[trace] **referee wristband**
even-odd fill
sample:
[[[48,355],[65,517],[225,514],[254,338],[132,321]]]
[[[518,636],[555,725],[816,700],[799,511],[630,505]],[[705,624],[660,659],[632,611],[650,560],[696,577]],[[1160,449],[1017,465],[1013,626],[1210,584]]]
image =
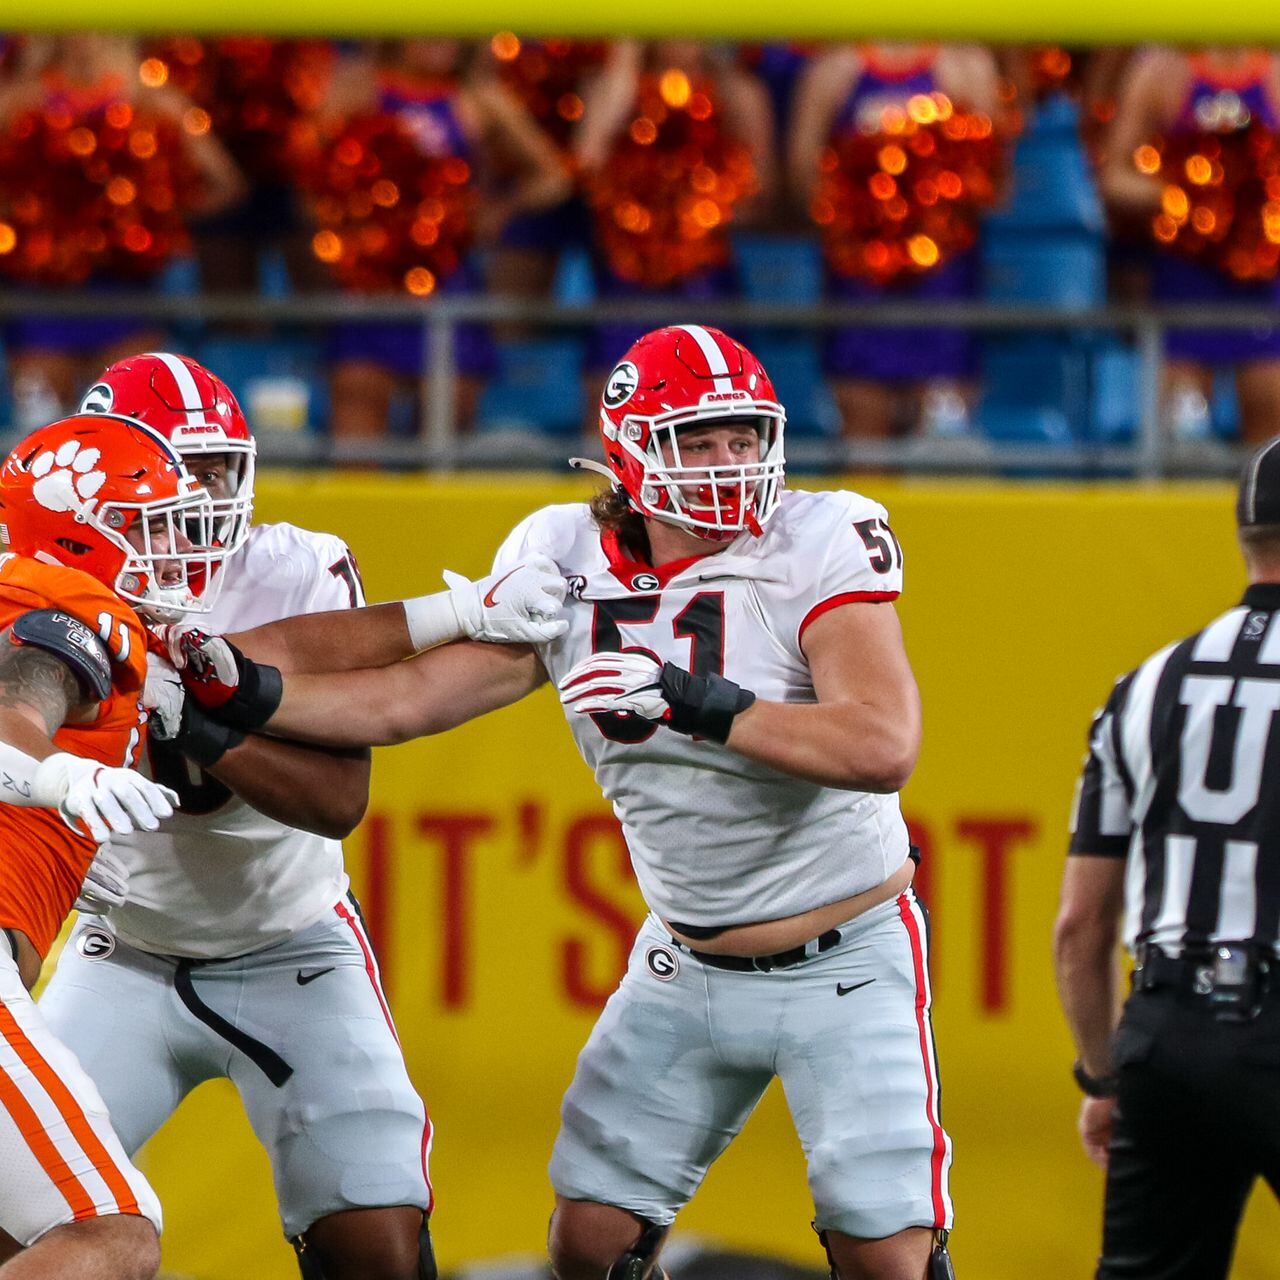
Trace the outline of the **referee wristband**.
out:
[[[1076,1058],[1071,1072],[1077,1085],[1089,1098],[1102,1099],[1114,1098],[1118,1092],[1118,1075],[1114,1073],[1099,1077],[1092,1076],[1086,1070],[1080,1060]]]

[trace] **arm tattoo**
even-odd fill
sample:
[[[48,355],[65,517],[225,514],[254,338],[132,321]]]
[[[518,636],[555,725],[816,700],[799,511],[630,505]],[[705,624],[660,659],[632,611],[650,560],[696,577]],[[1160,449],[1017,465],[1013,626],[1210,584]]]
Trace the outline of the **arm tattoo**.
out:
[[[67,664],[53,654],[24,644],[18,645],[7,643],[7,629],[0,637],[0,708],[19,708],[33,710],[41,717],[50,736],[63,725],[69,712],[82,701],[82,694],[75,676]]]

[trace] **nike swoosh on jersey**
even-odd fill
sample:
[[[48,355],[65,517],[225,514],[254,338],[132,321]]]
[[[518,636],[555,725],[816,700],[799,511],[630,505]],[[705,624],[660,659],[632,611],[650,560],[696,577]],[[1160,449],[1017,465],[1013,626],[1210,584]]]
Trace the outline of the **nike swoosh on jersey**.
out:
[[[844,996],[875,981],[876,979],[872,978],[864,981],[846,986],[837,982],[836,992],[837,996]]]
[[[517,570],[513,569],[490,588],[483,599],[483,603],[484,607],[489,608],[493,607],[496,602],[494,597],[496,591],[508,578],[514,574]]]
[[[299,986],[304,986],[334,970],[335,966],[312,972],[304,975],[303,971],[298,970],[296,981]]]

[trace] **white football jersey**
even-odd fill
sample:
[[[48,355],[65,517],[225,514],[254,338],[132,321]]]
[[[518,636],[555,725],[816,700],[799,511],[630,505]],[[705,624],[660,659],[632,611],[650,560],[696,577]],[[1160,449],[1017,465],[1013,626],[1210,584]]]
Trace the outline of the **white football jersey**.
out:
[[[511,568],[531,551],[545,552],[559,565],[570,584],[567,635],[538,649],[549,676],[557,685],[573,666],[593,652],[637,647],[700,674],[721,673],[764,700],[803,703],[817,700],[800,641],[807,626],[829,608],[850,601],[893,601],[901,591],[902,557],[883,507],[853,492],[787,492],[761,537],[743,534],[716,553],[655,568],[629,560],[612,535],[600,533],[585,504],[544,507],[517,526],[498,553],[495,570]],[[651,910],[670,921],[720,927],[789,916],[857,894],[884,881],[908,857],[909,841],[896,796],[833,789],[782,774],[711,741],[694,739],[632,718],[567,712],[577,744],[621,823],[640,888]]]
[[[112,847],[125,855],[131,868],[128,903],[109,913],[104,922],[129,944],[150,952],[198,958],[233,957],[279,943],[315,922],[343,896],[348,886],[340,842],[298,830],[263,815],[169,747],[153,742],[143,754],[143,768],[179,792],[183,811],[164,823],[162,831],[112,837]],[[245,545],[220,569],[225,579],[211,614],[201,616],[201,625],[210,632],[235,633],[290,616],[354,607],[364,603],[355,563],[342,539],[282,523],[255,525]]]

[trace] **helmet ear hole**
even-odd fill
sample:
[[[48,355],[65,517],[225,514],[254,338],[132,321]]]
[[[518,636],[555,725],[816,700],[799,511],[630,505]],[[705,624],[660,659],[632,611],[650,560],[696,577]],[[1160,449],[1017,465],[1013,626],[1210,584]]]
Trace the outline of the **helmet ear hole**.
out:
[[[66,538],[56,538],[56,544],[74,555],[81,556],[89,554],[92,550],[91,546],[85,543]]]

